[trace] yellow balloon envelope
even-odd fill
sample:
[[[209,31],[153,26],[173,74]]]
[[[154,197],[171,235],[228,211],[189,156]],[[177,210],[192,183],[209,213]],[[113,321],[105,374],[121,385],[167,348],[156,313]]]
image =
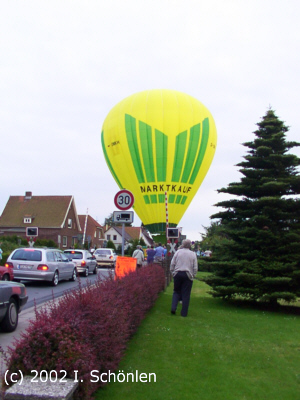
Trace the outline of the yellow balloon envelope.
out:
[[[170,227],[177,226],[179,222],[202,182],[210,166],[215,152],[217,136],[215,124],[212,116],[206,107],[196,99],[186,94],[172,90],[148,90],[129,96],[115,106],[108,114],[103,124],[101,137],[103,150],[108,167],[120,188],[129,190],[135,195],[134,209],[147,229],[152,233],[165,231],[167,220]],[[168,218],[166,218],[166,195],[167,197]]]

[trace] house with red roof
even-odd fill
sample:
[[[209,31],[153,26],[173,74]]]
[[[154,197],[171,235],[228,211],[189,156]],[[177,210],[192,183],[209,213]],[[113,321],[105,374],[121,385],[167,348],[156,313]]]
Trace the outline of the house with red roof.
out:
[[[74,197],[70,195],[66,196],[33,196],[31,192],[26,192],[24,196],[10,196],[6,205],[0,218],[0,239],[2,235],[7,236],[16,235],[26,239],[26,233],[31,232],[26,228],[38,228],[38,238],[43,239],[53,240],[59,248],[67,248],[76,245],[80,239],[80,234],[82,234],[82,229],[76,209]]]
[[[103,227],[93,218],[89,215],[78,215],[79,221],[82,228],[82,232],[80,238],[82,244],[83,240],[83,236],[84,238],[84,243],[88,242],[89,249],[90,248],[94,248],[94,249],[102,247],[105,240],[104,231]]]

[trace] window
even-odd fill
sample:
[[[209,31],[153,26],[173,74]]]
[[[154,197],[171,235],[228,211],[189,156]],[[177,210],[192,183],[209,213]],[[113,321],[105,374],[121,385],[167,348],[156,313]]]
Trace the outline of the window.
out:
[[[32,221],[33,220],[29,217],[24,217],[24,223],[31,223]]]
[[[113,240],[116,241],[117,239],[117,235],[113,235]]]
[[[72,259],[83,259],[83,253],[80,251],[72,250],[74,251],[65,251],[65,255],[66,254],[70,255]]]
[[[111,236],[112,235],[107,235],[107,240],[110,240]]]
[[[67,247],[67,236],[63,236],[63,247]]]
[[[101,249],[100,251],[99,249],[95,251],[95,254],[103,256],[107,255],[111,255],[111,250],[105,250]]]
[[[94,236],[96,239],[96,234],[97,232],[95,231]]]
[[[24,249],[16,250],[15,252],[11,258],[14,260],[27,261],[41,261],[42,259],[42,252],[39,250],[32,250],[32,248],[28,248]]]
[[[54,254],[53,252],[47,252],[46,257],[47,257],[47,261],[52,262],[54,262],[55,261]]]
[[[70,217],[68,220],[68,228],[70,228],[71,230],[72,226],[72,220]]]
[[[55,252],[56,261],[57,261],[61,262],[62,260],[61,253],[57,251],[58,252]]]

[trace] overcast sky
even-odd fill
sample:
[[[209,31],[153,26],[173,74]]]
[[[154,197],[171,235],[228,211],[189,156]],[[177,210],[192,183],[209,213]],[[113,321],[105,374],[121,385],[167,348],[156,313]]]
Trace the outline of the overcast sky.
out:
[[[32,191],[34,195],[74,195],[77,213],[85,214],[88,208],[89,214],[101,223],[115,209],[114,197],[119,189],[108,169],[102,151],[100,137],[103,121],[113,106],[126,97],[142,90],[163,88],[182,91],[200,100],[210,111],[215,119],[218,135],[217,150],[208,174],[179,224],[190,239],[200,241],[204,226],[210,226],[210,215],[218,211],[214,204],[225,199],[225,195],[217,194],[217,190],[242,178],[236,165],[248,151],[241,143],[254,140],[253,131],[270,106],[290,128],[287,139],[299,141],[300,71],[300,9],[298,0],[208,0],[128,0],[32,1],[0,0],[0,136],[0,215],[10,195],[24,195],[26,191]],[[135,227],[141,222],[135,213]],[[299,148],[294,148],[292,153],[300,155]]]

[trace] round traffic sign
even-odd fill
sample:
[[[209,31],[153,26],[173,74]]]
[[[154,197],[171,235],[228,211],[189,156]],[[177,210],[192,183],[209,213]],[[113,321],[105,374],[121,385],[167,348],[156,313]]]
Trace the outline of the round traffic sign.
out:
[[[114,200],[115,206],[120,210],[127,210],[131,208],[133,206],[134,202],[134,197],[132,193],[130,191],[123,189],[116,194]]]

